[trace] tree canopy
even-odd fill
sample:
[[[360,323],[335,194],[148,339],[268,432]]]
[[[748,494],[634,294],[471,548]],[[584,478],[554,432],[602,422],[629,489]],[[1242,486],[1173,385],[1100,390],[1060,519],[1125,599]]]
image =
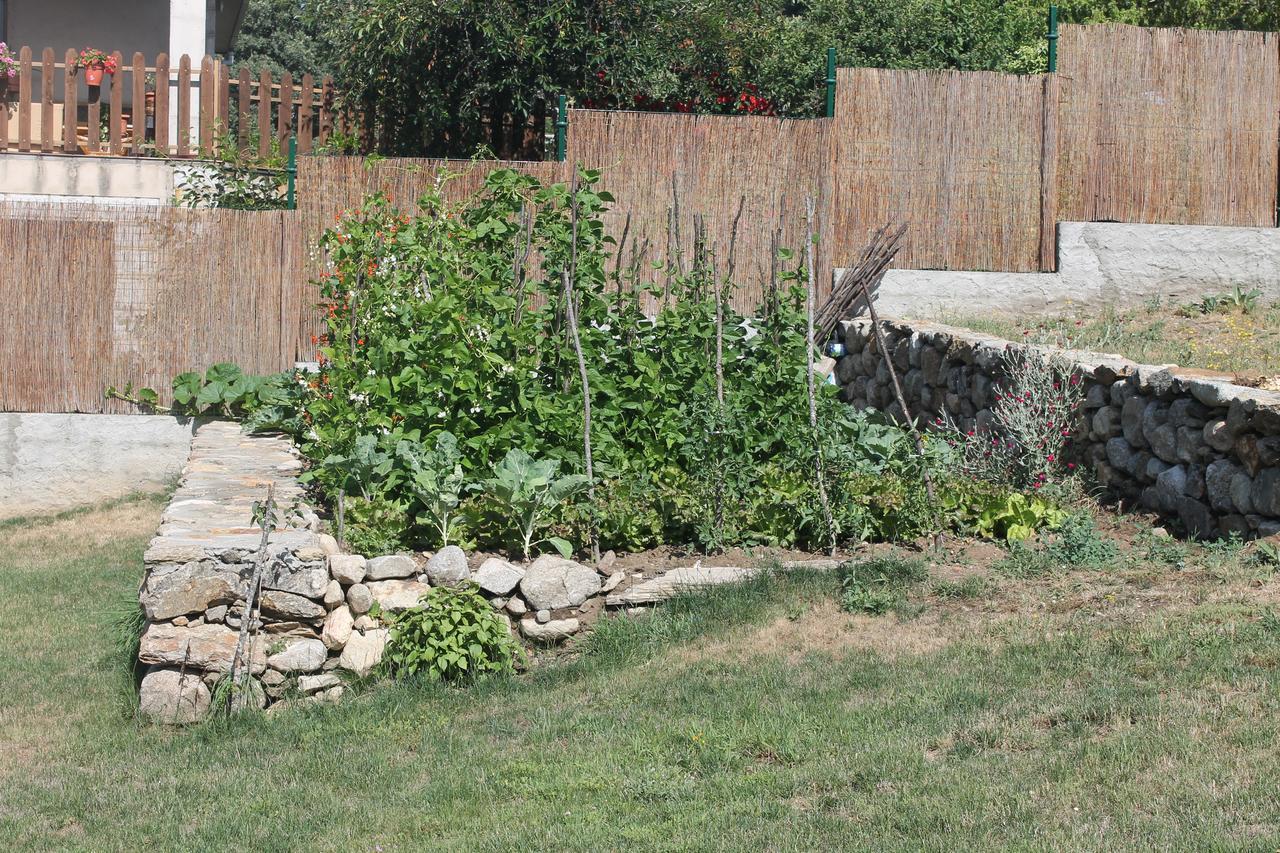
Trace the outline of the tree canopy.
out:
[[[837,47],[841,65],[1039,72],[1045,68],[1046,3],[1036,0],[675,0],[252,0],[235,54],[238,61],[294,71],[333,72],[348,102],[376,116],[379,130],[371,145],[387,154],[468,155],[483,146],[502,156],[540,156],[544,125],[556,93],[565,93],[575,105],[604,108],[804,116],[820,113],[826,48]],[[1271,0],[1061,0],[1062,22],[1117,22],[1157,26],[1280,29],[1280,5]]]

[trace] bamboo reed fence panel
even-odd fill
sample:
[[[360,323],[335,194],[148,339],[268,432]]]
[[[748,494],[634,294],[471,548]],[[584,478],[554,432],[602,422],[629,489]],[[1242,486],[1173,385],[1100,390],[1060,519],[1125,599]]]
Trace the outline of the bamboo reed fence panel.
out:
[[[1119,25],[1062,26],[1059,45],[1060,109],[1059,209],[1062,219],[1272,227],[1276,222],[1277,150],[1280,145],[1280,55],[1276,33],[1141,28]]]
[[[794,250],[797,261],[786,264],[789,271],[799,267],[806,237],[805,196],[816,201],[815,228],[821,239],[814,252],[820,294],[830,290],[828,145],[829,121],[573,110],[569,118],[568,160],[602,170],[601,187],[614,195],[615,204],[604,218],[607,232],[620,242],[622,269],[635,268],[644,282],[662,277],[653,265],[679,267],[688,272],[693,262],[695,216],[701,216],[718,275],[724,277],[733,263],[736,288],[730,300],[739,311],[755,310],[782,268],[774,269],[774,244]]]
[[[0,317],[0,411],[129,412],[133,407],[102,398],[107,385],[145,385],[167,394],[173,375],[230,360],[252,372],[273,372],[290,367],[301,352],[297,332],[303,315],[312,312],[303,286],[300,219],[295,211],[252,212],[75,204],[50,204],[0,203],[0,270],[4,271],[9,307]]]
[[[876,228],[889,222],[907,222],[909,229],[896,265],[909,268],[1033,271],[1041,270],[1042,204],[1042,158],[1045,149],[1044,80],[985,72],[895,71],[878,69],[839,69],[835,123],[831,148],[833,255],[840,263],[851,260]]]

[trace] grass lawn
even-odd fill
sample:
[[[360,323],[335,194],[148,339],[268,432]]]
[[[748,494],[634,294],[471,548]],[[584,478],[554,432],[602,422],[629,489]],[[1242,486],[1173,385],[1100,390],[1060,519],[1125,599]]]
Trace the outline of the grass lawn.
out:
[[[1177,306],[1156,300],[1139,309],[1093,308],[1084,307],[1049,317],[1029,317],[958,314],[944,318],[944,322],[1012,340],[1024,340],[1032,343],[1119,354],[1141,363],[1159,364],[1172,363],[1184,367],[1236,373],[1248,384],[1280,390],[1280,304],[1249,303],[1248,311],[1230,304],[1215,304],[1211,310],[1203,304]]]
[[[136,593],[143,549],[162,507],[147,499],[56,519],[0,526],[0,625],[5,625],[0,679],[0,845],[18,849],[673,849],[1277,849],[1280,836],[1280,620],[1273,614],[1280,583],[1269,568],[1250,567],[1239,551],[1135,538],[1115,565],[1018,578],[957,545],[898,615],[875,617],[840,613],[830,574],[770,578],[676,602],[651,616],[607,621],[578,652],[518,680],[484,684],[469,691],[386,686],[322,707],[173,731],[136,724],[130,716],[131,681],[113,644],[115,612]]]

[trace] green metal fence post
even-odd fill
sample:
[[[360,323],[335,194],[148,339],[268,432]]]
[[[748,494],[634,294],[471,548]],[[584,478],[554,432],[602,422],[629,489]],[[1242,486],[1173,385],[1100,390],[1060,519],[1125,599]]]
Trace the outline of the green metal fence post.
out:
[[[827,49],[825,117],[832,118],[835,114],[836,70],[836,48],[832,47]]]
[[[296,186],[297,164],[297,140],[295,135],[289,138],[288,159],[286,168],[287,188],[287,205],[289,209],[296,209]]]
[[[1058,14],[1059,10],[1057,5],[1050,5],[1048,15],[1048,30],[1047,34],[1048,48],[1048,72],[1053,73],[1057,71],[1057,44],[1059,36],[1058,27]]]
[[[562,93],[558,98],[555,126],[555,155],[556,161],[563,162],[566,158],[566,144],[568,120],[567,115],[567,97]]]

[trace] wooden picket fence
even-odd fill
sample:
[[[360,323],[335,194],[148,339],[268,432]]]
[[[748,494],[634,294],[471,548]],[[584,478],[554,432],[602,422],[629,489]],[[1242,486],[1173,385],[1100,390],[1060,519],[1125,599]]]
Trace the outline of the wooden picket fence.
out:
[[[37,61],[30,46],[18,50],[19,73],[0,93],[0,151],[178,157],[211,156],[222,145],[231,144],[244,153],[265,157],[296,133],[299,153],[308,153],[326,144],[334,133],[350,132],[348,117],[338,107],[333,81],[327,74],[318,80],[308,72],[296,80],[287,72],[277,78],[266,68],[256,75],[243,68],[232,78],[226,65],[208,54],[196,63],[185,53],[175,64],[162,52],[149,65],[142,53],[134,53],[128,64],[115,52],[117,71],[104,79],[101,86],[89,86],[76,68],[77,51],[68,50],[59,62],[51,48],[45,48]]]

